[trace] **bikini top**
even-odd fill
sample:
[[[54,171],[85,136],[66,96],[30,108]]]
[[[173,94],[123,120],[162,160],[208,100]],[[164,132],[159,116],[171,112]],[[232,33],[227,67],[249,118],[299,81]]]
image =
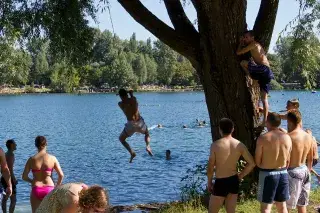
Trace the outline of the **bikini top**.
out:
[[[53,170],[53,168],[48,168],[46,169],[32,169],[33,174],[34,173],[43,171],[44,172],[52,172]]]

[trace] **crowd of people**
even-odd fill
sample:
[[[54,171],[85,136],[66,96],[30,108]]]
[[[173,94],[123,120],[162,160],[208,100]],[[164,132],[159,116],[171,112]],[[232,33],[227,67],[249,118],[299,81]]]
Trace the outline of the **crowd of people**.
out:
[[[107,212],[109,208],[109,199],[107,191],[102,187],[97,185],[89,186],[83,183],[68,183],[62,185],[64,174],[56,157],[47,152],[47,139],[43,136],[37,136],[35,140],[35,147],[37,148],[37,152],[34,156],[30,157],[26,163],[22,177],[23,180],[31,184],[30,203],[31,203],[32,213],[57,213],[64,212],[72,213],[81,212],[85,213],[96,212]],[[15,174],[13,170],[15,158],[14,153],[16,149],[16,144],[14,140],[7,140],[6,145],[8,150],[5,154],[1,148],[0,151],[0,161],[2,174],[1,183],[2,187],[5,191],[5,193],[1,193],[2,203],[2,212],[7,212],[7,202],[10,197],[10,202],[9,213],[13,213],[15,211],[16,199],[16,187],[18,183]],[[52,172],[55,171],[58,175],[58,179],[55,184],[52,178]],[[28,177],[30,172],[32,173],[32,178]]]
[[[311,188],[311,172],[315,174],[320,182],[319,176],[312,168],[317,164],[319,156],[318,155],[317,143],[310,130],[304,130],[302,127],[302,116],[299,110],[299,101],[296,99],[288,101],[286,113],[281,115],[273,112],[269,112],[269,106],[267,96],[270,89],[270,82],[273,76],[269,63],[263,48],[254,38],[254,33],[248,30],[241,39],[237,54],[242,55],[250,52],[252,56],[249,61],[242,61],[241,65],[246,74],[248,86],[252,86],[252,79],[257,80],[260,86],[261,96],[263,107],[258,108],[263,115],[262,127],[267,127],[268,132],[261,135],[257,140],[254,158],[249,152],[245,145],[233,137],[234,125],[230,119],[224,118],[220,121],[219,126],[220,133],[222,138],[216,141],[211,145],[207,171],[208,185],[208,189],[211,193],[209,208],[209,213],[218,213],[224,202],[228,213],[234,213],[236,209],[237,199],[241,180],[247,175],[257,166],[259,173],[257,199],[261,204],[261,213],[270,213],[274,203],[279,213],[286,213],[293,209],[297,208],[299,213],[306,213],[309,200],[309,196]],[[237,171],[237,163],[241,155],[247,163],[244,169],[239,174]],[[282,120],[287,120],[287,130],[280,127]],[[212,181],[215,173],[215,181]]]

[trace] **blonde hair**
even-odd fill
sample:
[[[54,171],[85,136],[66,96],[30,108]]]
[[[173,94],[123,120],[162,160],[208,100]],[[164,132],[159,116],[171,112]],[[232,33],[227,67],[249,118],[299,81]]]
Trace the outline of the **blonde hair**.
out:
[[[92,186],[87,189],[83,189],[79,194],[79,201],[78,203],[80,208],[94,208],[105,209],[109,208],[109,198],[108,194],[104,188],[100,186],[96,185]]]

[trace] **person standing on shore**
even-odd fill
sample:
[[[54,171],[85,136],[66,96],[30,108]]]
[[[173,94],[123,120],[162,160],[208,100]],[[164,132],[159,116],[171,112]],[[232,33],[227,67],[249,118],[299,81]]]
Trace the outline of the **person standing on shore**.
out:
[[[288,133],[291,138],[293,144],[292,149],[288,171],[289,175],[290,193],[290,198],[287,202],[288,209],[293,209],[298,208],[298,213],[307,213],[306,207],[308,204],[311,187],[310,172],[312,168],[313,158],[313,140],[312,136],[302,129],[300,124],[302,120],[301,117],[301,113],[297,110],[291,110],[287,115]]]
[[[131,156],[129,161],[131,164],[133,160],[136,156],[136,154],[130,146],[126,141],[127,138],[130,137],[137,132],[145,135],[146,150],[150,156],[153,156],[152,151],[150,145],[150,137],[149,132],[147,126],[144,121],[144,120],[140,114],[138,107],[138,103],[136,98],[133,94],[133,92],[131,89],[129,92],[130,97],[128,97],[128,92],[124,89],[120,89],[119,91],[119,95],[121,99],[121,102],[117,103],[125,115],[127,119],[127,124],[126,122],[125,127],[120,136],[119,139],[123,146],[127,149]]]
[[[43,136],[37,136],[35,140],[35,145],[38,150],[38,153],[28,159],[27,163],[26,163],[22,177],[23,180],[31,184],[32,188],[30,196],[30,201],[32,209],[32,213],[34,213],[46,195],[50,193],[55,187],[54,183],[52,179],[52,173],[54,169],[57,172],[58,176],[57,186],[61,185],[64,175],[61,168],[59,163],[56,157],[47,153],[47,139]],[[33,179],[28,176],[31,170],[33,174]]]
[[[16,201],[16,186],[18,183],[14,174],[13,168],[14,168],[15,157],[14,152],[16,149],[16,144],[14,140],[12,139],[8,140],[7,139],[6,146],[8,150],[5,154],[7,163],[11,176],[12,191],[12,195],[10,197],[10,202],[9,213],[13,213],[15,209]],[[2,211],[5,213],[7,212],[7,201],[9,197],[7,196],[5,196],[2,201]],[[1,177],[1,183],[4,189],[6,189],[8,186],[6,181],[4,177]]]
[[[12,186],[10,170],[9,171],[8,165],[6,161],[6,157],[4,152],[1,147],[0,150],[0,163],[2,176],[4,179],[6,183],[6,187],[7,186],[4,193],[3,193],[3,189],[4,188],[0,187],[0,200],[2,204],[3,194],[7,197],[10,197],[12,194]]]
[[[266,134],[260,136],[257,141],[255,156],[255,161],[259,170],[259,176],[257,198],[261,206],[261,213],[270,213],[274,202],[279,213],[288,213],[286,203],[289,198],[289,179],[287,169],[288,164],[289,166],[290,155],[292,144],[290,137],[279,128],[281,121],[280,115],[270,112],[268,115],[266,124],[268,131]]]
[[[210,150],[210,156],[208,162],[207,176],[208,180],[208,189],[212,194],[210,198],[209,209],[209,213],[218,213],[224,201],[226,205],[226,209],[227,213],[234,213],[236,208],[240,180],[244,178],[255,166],[254,160],[252,156],[247,149],[246,146],[231,136],[234,130],[234,124],[230,119],[224,118],[219,121],[219,128],[222,138],[212,143]],[[238,161],[241,156],[244,158],[247,163],[246,167],[238,174],[237,169],[237,165]],[[214,173],[216,178],[214,183],[212,182]]]

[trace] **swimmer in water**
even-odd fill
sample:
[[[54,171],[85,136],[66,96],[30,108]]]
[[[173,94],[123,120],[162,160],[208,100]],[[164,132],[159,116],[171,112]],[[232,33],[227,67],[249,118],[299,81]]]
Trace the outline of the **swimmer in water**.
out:
[[[171,151],[170,150],[166,150],[166,160],[171,160]]]
[[[163,128],[163,125],[162,124],[158,124],[157,128],[158,127],[159,128]]]

